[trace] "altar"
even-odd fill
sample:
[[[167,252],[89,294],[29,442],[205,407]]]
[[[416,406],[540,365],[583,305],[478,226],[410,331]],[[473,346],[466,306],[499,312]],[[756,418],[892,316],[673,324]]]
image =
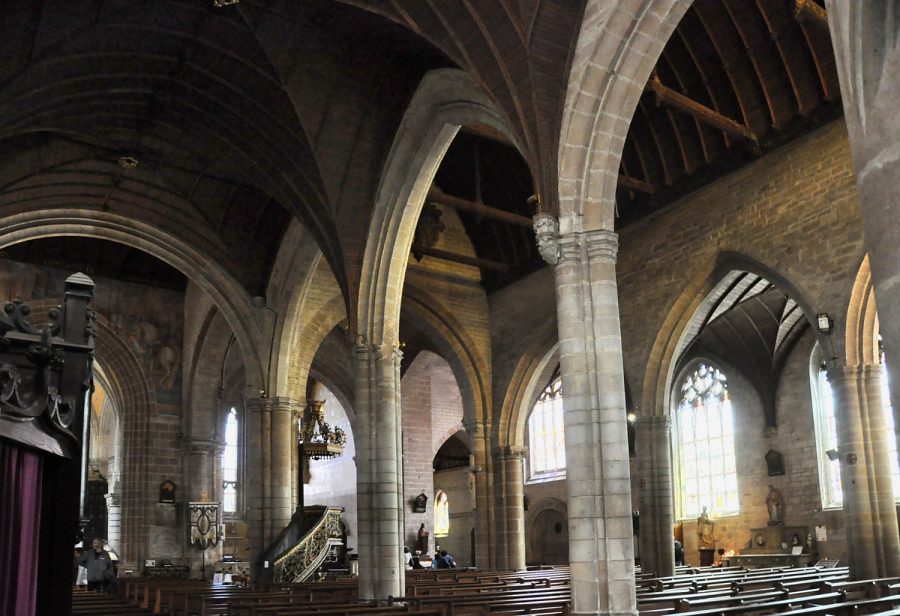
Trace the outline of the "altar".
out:
[[[771,524],[763,528],[752,529],[748,546],[742,550],[740,554],[727,557],[723,559],[728,566],[740,566],[748,568],[809,566],[816,563],[818,558],[813,549],[812,537],[806,527],[784,526],[780,524]]]

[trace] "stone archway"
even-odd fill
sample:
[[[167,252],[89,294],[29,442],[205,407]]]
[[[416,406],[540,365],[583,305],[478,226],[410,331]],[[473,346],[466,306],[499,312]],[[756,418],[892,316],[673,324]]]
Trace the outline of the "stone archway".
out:
[[[247,363],[248,386],[260,390],[265,384],[265,362],[263,349],[267,341],[260,332],[257,311],[244,287],[227,272],[189,243],[145,223],[110,213],[85,210],[67,209],[65,214],[49,218],[42,209],[0,218],[0,226],[3,230],[0,240],[0,248],[26,241],[56,236],[71,236],[101,239],[133,246],[171,265],[180,271],[209,296],[223,314],[236,336]]]
[[[357,452],[362,469],[358,476],[360,508],[360,597],[367,599],[403,595],[402,557],[403,517],[401,442],[397,437],[400,418],[399,400],[400,362],[399,339],[400,309],[407,263],[415,228],[429,188],[446,151],[459,128],[465,124],[481,124],[498,130],[515,140],[489,98],[465,72],[453,69],[439,69],[426,74],[413,97],[401,122],[384,168],[376,198],[363,260],[356,313],[351,321],[355,326],[356,342],[354,353],[357,386],[355,398],[360,429],[357,442]],[[474,429],[486,430],[485,424],[479,423]],[[385,447],[386,440],[394,440],[394,446]],[[367,469],[380,469],[377,477]]]
[[[529,565],[547,564],[552,565],[566,565],[569,561],[569,553],[567,507],[563,502],[556,499],[545,499],[536,504],[530,511],[526,521],[528,541],[528,553],[527,560]]]

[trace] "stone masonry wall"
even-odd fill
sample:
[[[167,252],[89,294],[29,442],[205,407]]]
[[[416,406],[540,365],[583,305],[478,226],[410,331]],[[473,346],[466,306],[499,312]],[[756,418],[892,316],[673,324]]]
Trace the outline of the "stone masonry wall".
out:
[[[433,464],[434,457],[440,447],[447,438],[462,429],[462,406],[459,389],[448,364],[443,358],[428,351],[423,351],[414,360],[402,378],[401,385],[404,471],[405,543],[411,550],[415,549],[417,534],[420,524],[424,523],[429,535],[429,554],[433,553],[435,541],[433,508],[435,491]],[[428,498],[426,513],[412,513],[412,501],[423,491]]]

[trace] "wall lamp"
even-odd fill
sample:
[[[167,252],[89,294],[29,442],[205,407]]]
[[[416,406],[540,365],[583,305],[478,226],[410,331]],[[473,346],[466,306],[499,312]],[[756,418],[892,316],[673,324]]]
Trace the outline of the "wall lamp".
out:
[[[816,322],[818,331],[822,334],[831,334],[834,326],[834,322],[827,313],[820,313],[816,315]]]

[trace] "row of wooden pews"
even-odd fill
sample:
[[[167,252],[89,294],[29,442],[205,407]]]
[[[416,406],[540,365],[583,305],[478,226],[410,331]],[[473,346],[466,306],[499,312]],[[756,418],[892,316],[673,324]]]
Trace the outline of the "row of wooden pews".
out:
[[[318,616],[416,614],[422,616],[551,615],[568,613],[570,600],[570,577],[566,566],[514,572],[482,572],[470,570],[431,570],[407,572],[405,596],[393,597],[383,606],[359,602],[356,579],[294,584],[273,584],[263,588],[245,588],[182,580],[120,579],[118,603],[98,597],[76,597],[77,615],[108,616],[147,614],[162,614],[172,616]],[[656,577],[640,572],[636,575],[638,609],[643,616],[686,615],[690,616],[763,615],[782,612],[810,615],[855,616],[865,614],[900,615],[900,578],[856,581],[849,579],[846,568],[776,568],[751,570],[712,567],[695,569],[681,568],[673,577]]]
[[[768,614],[783,612],[840,616],[845,615],[893,613],[900,607],[900,587],[894,587],[900,580],[893,578],[874,580],[850,581],[847,568],[827,568],[806,567],[745,570],[737,568],[715,568],[695,569],[667,578],[638,577],[637,601],[640,614],[647,616],[661,616],[674,613],[693,616],[724,616],[734,614]]]

